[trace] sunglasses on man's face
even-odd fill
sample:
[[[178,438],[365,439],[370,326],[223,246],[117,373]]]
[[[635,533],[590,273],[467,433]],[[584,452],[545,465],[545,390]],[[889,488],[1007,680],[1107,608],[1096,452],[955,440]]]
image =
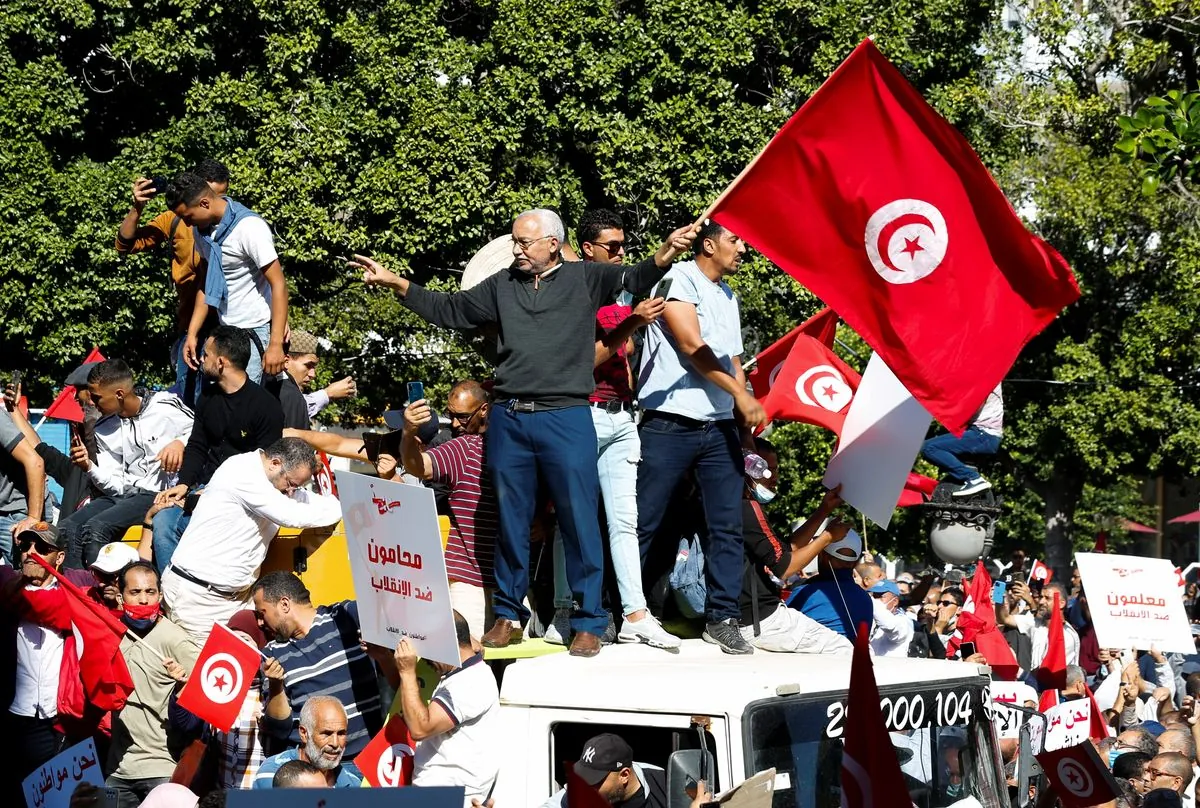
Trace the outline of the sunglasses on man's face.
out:
[[[616,254],[625,248],[625,242],[623,241],[612,240],[607,242],[588,242],[596,246],[604,248],[609,254]]]
[[[45,556],[58,551],[58,548],[48,544],[41,540],[22,539],[18,544],[18,548],[24,554],[28,553],[31,548],[35,549],[38,555]]]

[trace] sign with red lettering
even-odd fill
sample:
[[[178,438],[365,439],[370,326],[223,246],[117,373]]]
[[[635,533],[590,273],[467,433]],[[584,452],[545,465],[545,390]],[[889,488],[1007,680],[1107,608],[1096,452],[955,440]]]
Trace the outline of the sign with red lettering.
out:
[[[1182,591],[1174,565],[1170,560],[1123,555],[1078,553],[1075,560],[1086,592],[1097,639],[1101,648],[1129,648],[1148,650],[1153,646],[1164,652],[1196,653],[1187,615],[1182,602]]]

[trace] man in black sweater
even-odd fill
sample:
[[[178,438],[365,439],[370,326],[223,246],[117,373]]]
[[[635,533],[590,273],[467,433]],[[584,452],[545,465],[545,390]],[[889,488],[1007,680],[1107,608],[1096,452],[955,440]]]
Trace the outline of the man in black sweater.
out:
[[[594,388],[594,324],[598,308],[613,301],[622,288],[638,296],[651,290],[678,255],[689,249],[699,227],[691,226],[674,231],[654,255],[633,266],[562,260],[565,229],[556,213],[541,208],[522,213],[512,225],[513,265],[470,289],[451,295],[429,291],[360,255],[352,265],[364,270],[364,282],[393,289],[408,308],[436,326],[467,330],[490,324],[498,326],[498,365],[486,448],[499,507],[500,533],[495,562],[494,626],[481,638],[484,646],[503,647],[520,640],[529,613],[523,604],[529,581],[530,526],[533,520],[539,478],[549,487],[564,542],[568,577],[577,609],[571,617],[571,655],[591,657],[598,653],[608,617],[601,604],[603,553],[597,515],[599,486],[595,457],[596,435],[587,401]]]
[[[143,526],[153,530],[153,548],[154,562],[161,574],[166,568],[190,519],[191,508],[184,508],[189,493],[205,485],[220,464],[233,455],[266,448],[282,438],[283,413],[279,400],[249,379],[245,369],[250,357],[250,338],[245,330],[230,326],[218,326],[206,341],[201,366],[206,382],[196,413],[195,423],[185,452],[177,486],[162,492],[156,499],[151,523]]]

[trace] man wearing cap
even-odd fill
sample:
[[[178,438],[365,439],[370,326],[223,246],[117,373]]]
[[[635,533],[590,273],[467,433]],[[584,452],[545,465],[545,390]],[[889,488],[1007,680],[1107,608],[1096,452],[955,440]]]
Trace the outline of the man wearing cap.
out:
[[[585,741],[580,757],[573,766],[574,773],[588,785],[596,789],[609,805],[631,808],[666,808],[669,804],[666,773],[660,767],[634,761],[631,747],[621,737],[607,732]],[[562,788],[543,804],[542,808],[567,808],[566,788]]]
[[[863,545],[861,537],[851,528],[841,539],[828,545],[818,558],[818,574],[810,579],[792,595],[788,603],[789,607],[797,609],[818,623],[844,636],[854,642],[859,624],[865,624],[870,632],[873,625],[873,599],[855,582],[855,567],[862,555]]]
[[[914,633],[914,622],[900,606],[900,590],[896,583],[886,579],[876,581],[867,591],[872,598],[874,625],[870,638],[871,648],[876,656],[895,657],[907,657],[909,649]]]
[[[302,393],[314,380],[319,362],[319,342],[313,334],[299,329],[293,329],[285,346],[287,354],[284,371],[274,377],[264,379],[263,387],[279,399],[284,415],[284,428],[307,430],[311,428],[311,418],[332,400],[350,397],[357,392],[353,379],[349,377],[313,394]]]
[[[89,567],[98,584],[93,591],[98,600],[114,612],[120,612],[122,607],[121,592],[119,584],[119,573],[128,566],[141,560],[136,550],[123,542],[113,542],[102,546],[95,561]]]

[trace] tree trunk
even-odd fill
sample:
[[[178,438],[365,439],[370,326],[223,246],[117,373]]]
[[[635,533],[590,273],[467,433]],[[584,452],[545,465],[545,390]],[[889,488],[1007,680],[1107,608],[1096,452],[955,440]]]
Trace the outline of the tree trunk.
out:
[[[1069,581],[1074,554],[1073,543],[1075,510],[1082,492],[1082,484],[1077,475],[1057,470],[1044,489],[1045,563],[1051,567],[1057,580]]]

